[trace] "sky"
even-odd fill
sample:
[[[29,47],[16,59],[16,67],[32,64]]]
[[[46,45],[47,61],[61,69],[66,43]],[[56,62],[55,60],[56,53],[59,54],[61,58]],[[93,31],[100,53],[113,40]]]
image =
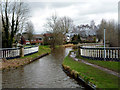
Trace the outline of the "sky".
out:
[[[29,4],[30,10],[30,19],[34,26],[35,32],[37,34],[39,34],[45,32],[45,26],[44,26],[47,22],[47,18],[48,18],[54,14],[55,12],[59,17],[66,16],[70,17],[74,22],[74,24],[75,26],[83,24],[90,24],[90,21],[93,20],[94,20],[96,25],[98,25],[102,19],[110,20],[113,19],[117,22],[118,20],[118,4],[119,0],[28,0],[27,3]]]

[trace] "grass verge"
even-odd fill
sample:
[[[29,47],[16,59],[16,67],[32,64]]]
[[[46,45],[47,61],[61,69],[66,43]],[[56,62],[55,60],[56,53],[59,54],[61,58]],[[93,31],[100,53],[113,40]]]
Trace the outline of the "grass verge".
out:
[[[110,61],[106,61],[94,60],[81,57],[76,57],[78,58],[86,61],[90,63],[95,64],[102,67],[107,68],[116,72],[119,72],[120,70],[120,66],[119,68],[120,62]]]
[[[2,67],[0,67],[0,69],[5,70],[5,69],[16,68],[20,66],[22,66],[32,62],[34,59],[35,58],[39,56],[44,54],[49,53],[51,52],[51,48],[50,50],[49,46],[39,46],[39,51],[38,52],[31,55],[26,56],[18,58],[7,60],[4,61],[6,62],[2,62]]]
[[[81,62],[74,61],[73,59],[68,56],[64,59],[63,64],[64,65],[69,66],[71,70],[77,71],[79,73],[80,77],[82,77],[85,81],[89,82],[88,81],[96,85],[97,88],[120,88],[120,86],[118,84],[118,77],[115,76],[107,73],[98,69],[85,64]]]

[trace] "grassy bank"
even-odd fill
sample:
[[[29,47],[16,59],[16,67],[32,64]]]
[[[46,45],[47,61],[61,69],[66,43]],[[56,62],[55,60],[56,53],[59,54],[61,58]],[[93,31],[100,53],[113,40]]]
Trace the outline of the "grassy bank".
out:
[[[119,66],[120,62],[110,61],[106,61],[94,60],[81,57],[76,57],[78,58],[86,61],[90,63],[98,65],[104,67],[104,68],[108,68],[109,69],[117,72],[120,71],[120,67]]]
[[[118,84],[118,77],[115,76],[107,73],[98,69],[85,64],[81,62],[74,61],[73,59],[68,56],[64,59],[63,64],[64,65],[69,66],[71,70],[77,71],[82,78],[86,81],[88,81],[96,85],[98,89],[99,88],[116,88],[120,87]]]
[[[3,69],[17,68],[17,67],[25,65],[32,62],[34,58],[35,58],[46,53],[50,53],[51,51],[51,49],[47,46],[39,46],[39,51],[38,52],[31,55],[26,56],[19,58],[7,60],[6,59],[3,63],[2,61],[2,67],[0,69],[5,70]]]

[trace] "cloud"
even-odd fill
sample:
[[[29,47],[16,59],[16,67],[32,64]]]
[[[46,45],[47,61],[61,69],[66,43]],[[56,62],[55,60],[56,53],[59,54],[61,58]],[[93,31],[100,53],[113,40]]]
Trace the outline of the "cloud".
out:
[[[36,33],[39,33],[44,32],[44,24],[46,23],[46,19],[52,15],[52,14],[56,12],[58,16],[68,16],[74,20],[74,24],[76,25],[83,24],[89,24],[91,20],[95,20],[96,24],[99,24],[101,19],[103,18],[108,20],[111,19],[115,19],[117,22],[118,16],[118,1],[120,0],[83,0],[85,1],[81,0],[69,0],[63,1],[65,0],[61,0],[53,1],[55,0],[49,1],[45,0],[45,1],[42,0],[38,1],[34,0],[34,2],[29,2],[29,6],[31,7],[31,15],[32,17],[30,18],[34,25]]]

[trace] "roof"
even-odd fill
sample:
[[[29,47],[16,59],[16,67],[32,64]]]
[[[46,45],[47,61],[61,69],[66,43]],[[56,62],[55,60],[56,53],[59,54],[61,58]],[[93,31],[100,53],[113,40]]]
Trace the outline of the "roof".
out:
[[[45,36],[51,36],[51,34],[50,33],[46,33],[46,34],[43,35]]]
[[[39,40],[35,41],[37,40],[33,41],[30,42],[32,43],[43,43],[43,41]]]

